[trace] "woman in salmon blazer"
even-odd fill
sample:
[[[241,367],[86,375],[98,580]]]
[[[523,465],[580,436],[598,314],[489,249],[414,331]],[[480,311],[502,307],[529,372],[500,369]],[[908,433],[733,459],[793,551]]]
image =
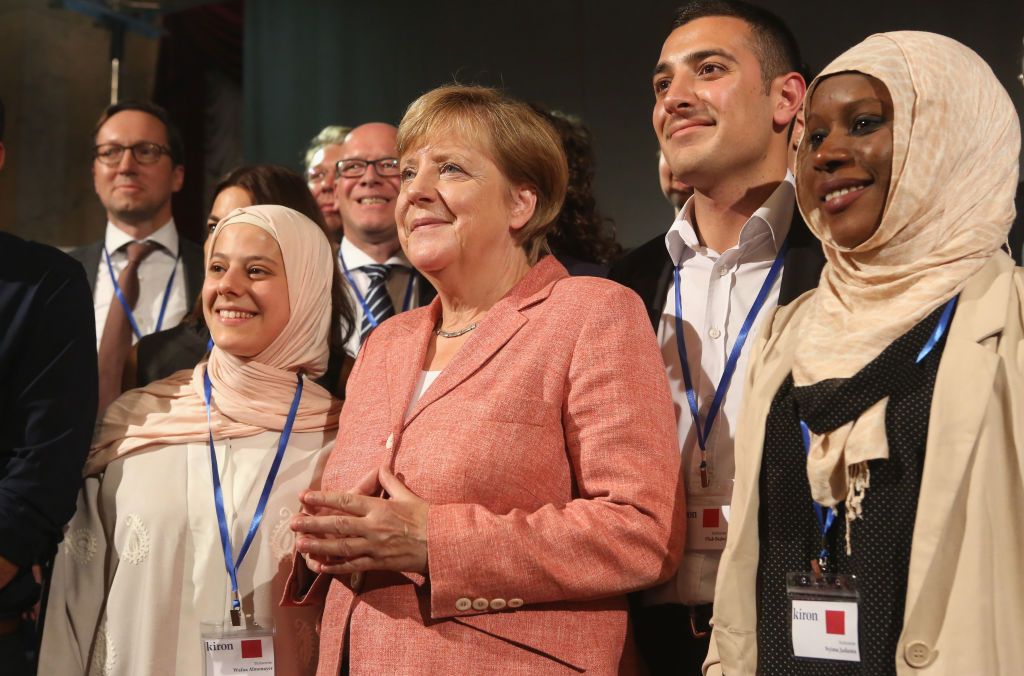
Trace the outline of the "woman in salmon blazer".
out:
[[[448,86],[427,93],[410,106],[399,128],[401,187],[396,206],[399,237],[409,259],[439,291],[433,304],[386,320],[364,344],[350,378],[337,443],[324,474],[323,489],[302,495],[306,515],[294,518],[298,553],[284,603],[326,603],[321,629],[320,674],[488,674],[633,673],[626,594],[664,580],[674,571],[684,512],[673,410],[662,362],[641,300],[623,287],[599,278],[571,277],[546,249],[545,235],[558,212],[567,186],[566,161],[554,129],[527,106],[485,87]]]

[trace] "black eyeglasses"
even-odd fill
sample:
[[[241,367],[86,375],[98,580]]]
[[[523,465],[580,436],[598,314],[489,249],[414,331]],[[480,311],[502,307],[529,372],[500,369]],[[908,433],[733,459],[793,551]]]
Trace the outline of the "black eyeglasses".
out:
[[[368,166],[372,165],[379,176],[387,177],[400,175],[398,158],[382,158],[375,160],[349,159],[340,160],[336,164],[338,175],[348,178],[353,178],[361,176],[366,172]]]
[[[159,144],[148,142],[141,142],[128,146],[112,143],[101,144],[94,147],[94,157],[101,163],[107,165],[116,165],[120,163],[126,150],[130,151],[135,161],[140,164],[149,165],[157,163],[165,155],[171,156],[170,149]]]

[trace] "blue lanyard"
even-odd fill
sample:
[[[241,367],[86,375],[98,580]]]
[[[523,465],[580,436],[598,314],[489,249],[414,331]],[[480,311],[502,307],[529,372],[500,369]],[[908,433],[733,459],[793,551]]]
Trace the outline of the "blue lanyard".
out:
[[[116,296],[123,308],[132,329],[137,338],[141,339],[143,335],[138,326],[132,310],[119,285],[113,270],[110,255],[104,245],[103,251]],[[154,333],[160,331],[168,304],[180,257],[180,251],[175,260],[165,290]]]
[[[364,314],[373,328],[377,327],[379,322],[373,314],[368,306],[364,297],[360,291],[346,264],[343,256],[339,250],[338,256],[343,268],[343,272],[351,287],[355,294],[357,299],[363,310]],[[403,305],[403,312],[408,311],[411,307],[413,287],[415,276],[412,270],[409,270],[409,279],[404,296]]]
[[[250,546],[261,523],[273,484],[280,467],[292,430],[303,388],[302,374],[297,374],[297,385],[295,393],[278,446],[277,452],[273,461],[249,528],[237,560],[233,559],[230,538],[224,506],[223,495],[212,433],[211,409],[212,385],[207,371],[204,375],[204,396],[208,421],[209,441],[215,503],[226,569],[231,582],[232,596],[232,625],[239,626],[241,622],[241,606],[237,578],[237,572]]]
[[[915,363],[920,363],[930,354],[947,330],[957,302],[958,297],[954,296],[945,306],[937,325],[916,358]],[[826,540],[826,536],[834,521],[835,513],[833,509],[825,507],[816,502],[812,501],[814,510],[821,530],[822,548],[818,558],[822,568],[825,568],[829,557]],[[810,431],[803,419],[799,420],[805,452],[809,455],[811,448]]]
[[[707,488],[710,483],[707,471],[706,445],[725,396],[730,386],[743,347],[754,322],[764,304],[773,285],[782,270],[785,255],[788,249],[788,239],[780,249],[743,323],[729,356],[702,427],[696,397],[689,367],[684,338],[681,293],[680,268],[677,264],[674,269],[676,342],[684,381],[686,396],[691,414],[701,455],[700,471],[702,487]]]

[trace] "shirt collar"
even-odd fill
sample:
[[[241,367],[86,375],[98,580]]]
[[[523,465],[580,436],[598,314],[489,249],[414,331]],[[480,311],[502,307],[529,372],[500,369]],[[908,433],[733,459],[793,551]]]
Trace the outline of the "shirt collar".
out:
[[[173,257],[178,257],[179,239],[173,218],[143,240],[154,242]],[[127,233],[108,221],[106,229],[104,242],[108,252],[112,254],[123,246],[136,240]]]
[[[339,254],[343,259],[346,266],[350,271],[366,265],[377,264],[377,262],[367,254],[360,249],[348,239],[343,237],[341,243],[339,250]],[[398,265],[411,269],[412,265],[408,260],[401,249],[400,249],[384,263],[390,265]]]
[[[788,233],[795,206],[795,177],[787,170],[785,178],[767,199],[750,217],[741,230],[736,248],[742,251],[761,239],[767,233],[771,238],[775,254],[781,248]],[[681,260],[686,256],[686,250],[706,255],[706,248],[701,246],[693,223],[694,198],[692,195],[684,205],[666,236],[666,246],[674,264],[679,265]]]

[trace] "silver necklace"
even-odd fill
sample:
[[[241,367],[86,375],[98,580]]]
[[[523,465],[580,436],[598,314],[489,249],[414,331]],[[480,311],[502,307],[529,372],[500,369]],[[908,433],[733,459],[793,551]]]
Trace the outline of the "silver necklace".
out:
[[[477,323],[474,322],[464,328],[454,331],[446,331],[439,327],[440,328],[435,329],[435,335],[445,338],[455,338],[463,335],[477,328]]]

